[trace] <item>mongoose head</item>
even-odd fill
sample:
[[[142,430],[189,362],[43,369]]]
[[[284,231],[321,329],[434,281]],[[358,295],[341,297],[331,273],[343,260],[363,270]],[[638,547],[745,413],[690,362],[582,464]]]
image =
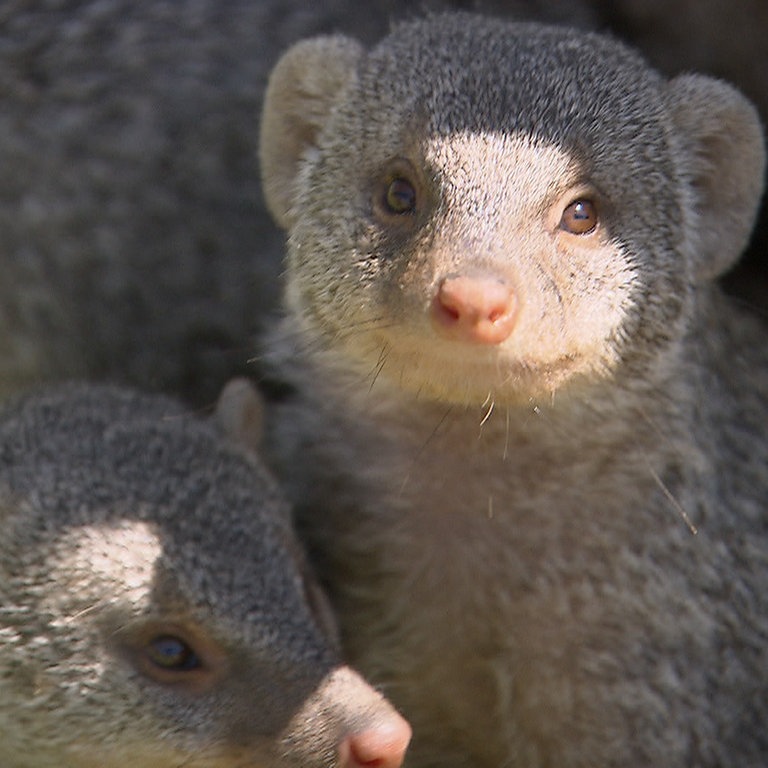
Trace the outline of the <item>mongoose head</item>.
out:
[[[338,661],[332,629],[292,533],[288,510],[276,486],[255,457],[226,442],[213,426],[190,417],[171,401],[116,389],[72,385],[23,399],[0,415],[0,763],[6,768],[124,768],[315,766],[399,765],[410,733],[407,725],[377,692]]]
[[[754,109],[732,86],[695,74],[665,80],[632,51],[612,39],[562,28],[512,23],[462,14],[437,16],[399,26],[370,52],[343,36],[302,41],[286,53],[273,72],[265,101],[261,140],[262,173],[269,209],[289,234],[287,304],[310,338],[314,354],[328,356],[363,376],[439,400],[474,404],[488,400],[527,403],[558,392],[651,377],[668,363],[691,320],[698,287],[722,273],[735,261],[748,239],[762,187],[764,156],[761,128]]]

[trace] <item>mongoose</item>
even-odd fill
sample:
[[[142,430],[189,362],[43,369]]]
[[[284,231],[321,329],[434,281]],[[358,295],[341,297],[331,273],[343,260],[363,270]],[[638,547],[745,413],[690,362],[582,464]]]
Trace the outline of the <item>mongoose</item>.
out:
[[[343,35],[310,39],[288,50],[271,75],[263,112],[260,153],[268,205],[288,234],[286,319],[269,344],[279,375],[290,384],[269,417],[272,459],[297,502],[299,526],[340,617],[343,642],[350,659],[400,707],[415,729],[408,762],[417,766],[555,767],[638,766],[762,766],[768,756],[768,546],[765,504],[768,493],[768,366],[764,327],[729,304],[714,282],[745,247],[761,193],[765,163],[761,127],[751,103],[725,82],[690,73],[667,80],[615,39],[565,29],[450,13],[400,25],[370,51]]]
[[[408,726],[383,698],[340,661],[322,597],[309,575],[292,530],[286,502],[256,457],[225,441],[213,424],[196,420],[171,400],[123,389],[70,384],[15,400],[0,416],[0,764],[5,768],[177,768],[292,766],[399,766],[409,735]]]
[[[247,372],[252,340],[275,308],[283,238],[272,222],[261,195],[253,117],[259,114],[268,73],[284,48],[302,37],[339,30],[374,41],[387,32],[390,18],[408,12],[412,0],[328,0],[309,4],[304,0],[108,0],[67,0],[55,4],[9,0],[0,7],[0,168],[0,399],[39,382],[79,377],[125,383],[182,396],[195,406],[208,405],[231,375]],[[515,9],[535,14],[589,17],[574,0],[514,0]],[[462,0],[428,0],[437,5],[459,4]]]
[[[40,2],[5,2],[0,13],[0,89],[4,113],[0,117],[0,335],[0,398],[36,383],[76,376],[127,383],[181,395],[196,406],[210,403],[229,376],[247,371],[253,335],[262,329],[275,306],[283,240],[267,214],[261,194],[253,118],[260,111],[267,74],[283,49],[301,37],[337,30],[371,42],[387,32],[391,19],[414,13],[412,0],[328,0],[309,4],[304,0],[144,0],[72,0],[52,5]],[[474,0],[471,5],[518,16],[597,27],[606,24],[638,42],[663,66],[698,66],[739,78],[748,92],[768,106],[763,0],[743,0],[737,4],[707,0],[688,7],[687,0]],[[420,0],[418,7],[466,7],[466,0]]]

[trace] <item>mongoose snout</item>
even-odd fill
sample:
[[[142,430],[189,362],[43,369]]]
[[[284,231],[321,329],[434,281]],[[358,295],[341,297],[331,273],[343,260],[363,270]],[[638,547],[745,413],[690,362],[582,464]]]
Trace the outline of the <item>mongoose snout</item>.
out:
[[[328,676],[316,693],[297,714],[287,728],[284,743],[303,742],[308,746],[314,741],[319,743],[316,728],[320,725],[320,732],[336,718],[345,723],[346,732],[340,738],[334,752],[329,752],[328,766],[336,768],[401,768],[411,737],[411,726],[380,695],[372,696],[373,691],[360,675],[347,667],[339,667]],[[310,759],[311,753],[302,745],[301,751],[305,759]]]
[[[431,306],[431,316],[435,329],[446,338],[458,341],[492,345],[501,343],[509,336],[515,325],[517,305],[516,295],[510,285],[505,281],[491,277],[459,275],[446,277],[440,284]]]

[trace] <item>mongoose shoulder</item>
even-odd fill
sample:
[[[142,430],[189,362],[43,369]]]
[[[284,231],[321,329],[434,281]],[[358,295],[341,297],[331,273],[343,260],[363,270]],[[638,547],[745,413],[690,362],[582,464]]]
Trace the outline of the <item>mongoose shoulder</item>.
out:
[[[767,756],[768,536],[766,531],[768,375],[764,328],[723,299],[714,280],[736,260],[747,242],[762,188],[765,162],[761,126],[749,101],[724,82],[693,74],[664,79],[624,45],[600,35],[461,15],[440,15],[401,25],[370,51],[344,36],[308,40],[289,50],[271,74],[262,122],[261,157],[267,203],[288,234],[286,319],[270,342],[272,359],[296,391],[275,408],[271,429],[275,464],[299,503],[299,525],[340,615],[345,650],[403,710],[414,726],[413,764],[425,766],[758,766]]]
[[[191,417],[172,401],[120,389],[73,384],[31,395],[7,406],[0,418],[0,763],[5,768],[120,768],[134,764],[151,768],[233,766],[319,766],[400,765],[409,732],[407,725],[377,692],[339,661],[334,636],[293,534],[287,504],[257,458],[224,440],[213,425]]]

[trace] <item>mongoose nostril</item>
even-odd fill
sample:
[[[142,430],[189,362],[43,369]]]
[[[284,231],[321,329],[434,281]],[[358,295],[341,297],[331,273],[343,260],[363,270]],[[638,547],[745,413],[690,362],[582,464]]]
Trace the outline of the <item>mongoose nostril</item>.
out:
[[[443,279],[433,302],[431,311],[433,323],[438,332],[445,337],[466,342],[485,344],[499,344],[508,338],[514,327],[516,319],[517,298],[510,285],[504,281],[493,277],[456,276]]]

